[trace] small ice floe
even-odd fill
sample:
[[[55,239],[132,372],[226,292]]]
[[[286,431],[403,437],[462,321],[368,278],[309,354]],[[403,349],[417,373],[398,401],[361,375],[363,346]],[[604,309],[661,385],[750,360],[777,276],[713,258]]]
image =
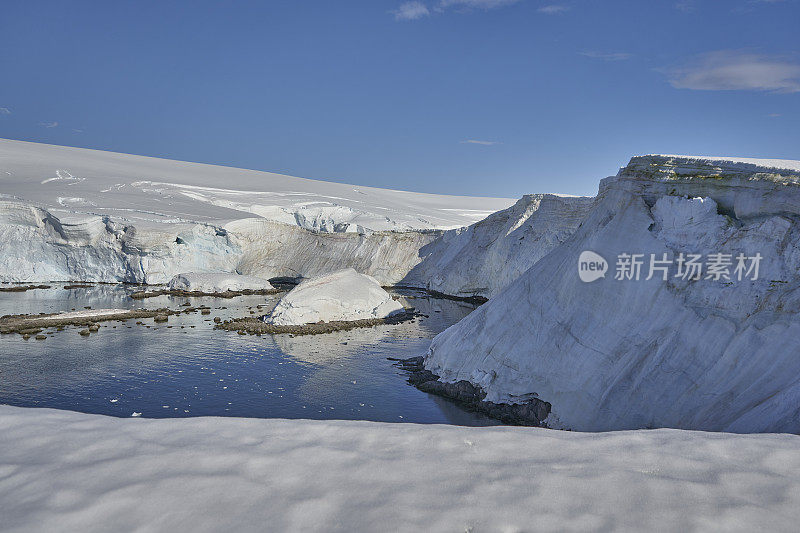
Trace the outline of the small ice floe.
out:
[[[131,415],[131,417],[141,417],[142,415],[142,413],[140,412],[133,412]]]

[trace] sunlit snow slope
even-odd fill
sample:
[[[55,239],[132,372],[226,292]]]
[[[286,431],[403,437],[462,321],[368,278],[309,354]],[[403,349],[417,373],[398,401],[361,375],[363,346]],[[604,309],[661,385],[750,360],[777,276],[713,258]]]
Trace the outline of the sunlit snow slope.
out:
[[[256,217],[322,231],[370,231],[424,229],[449,229],[468,225],[513,204],[513,200],[439,195],[390,190],[299,178],[265,172],[84,149],[0,139],[0,194],[34,203],[54,213],[111,215],[116,220],[135,223],[150,222],[211,222]]]

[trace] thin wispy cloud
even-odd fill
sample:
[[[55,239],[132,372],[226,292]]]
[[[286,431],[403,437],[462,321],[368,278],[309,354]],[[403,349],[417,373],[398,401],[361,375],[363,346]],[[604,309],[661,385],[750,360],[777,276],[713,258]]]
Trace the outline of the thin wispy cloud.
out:
[[[791,93],[800,92],[800,64],[781,58],[729,50],[722,50],[701,55],[683,66],[664,70],[672,86],[679,89],[685,89],[715,91],[764,91],[780,93]]]
[[[418,1],[412,1],[401,4],[397,9],[393,11],[396,20],[405,21],[416,20],[430,15],[430,12],[426,5]]]
[[[629,59],[633,57],[633,54],[627,53],[618,52],[614,53],[606,53],[595,51],[582,51],[584,52],[579,52],[579,54],[589,58],[598,59],[605,61],[620,61]]]
[[[467,139],[469,140],[464,140],[460,141],[460,144],[469,144],[485,146],[492,146],[502,144],[501,142],[495,141],[490,141],[471,139]]]
[[[693,0],[683,0],[674,4],[675,9],[685,13],[690,13],[695,10],[695,6]]]
[[[778,113],[771,113],[767,115],[767,117],[772,118],[777,118],[782,116],[782,114]]]
[[[544,14],[553,15],[560,14],[565,12],[569,10],[568,6],[560,4],[550,4],[552,5],[541,6],[537,11]]]
[[[450,7],[472,8],[488,10],[513,4],[518,2],[521,0],[440,0],[437,5],[438,8],[443,9]]]
[[[44,127],[47,128],[54,128],[58,126],[59,124],[60,123],[53,121],[55,122],[40,122],[39,125]]]
[[[440,0],[427,3],[420,1],[408,1],[400,4],[397,9],[391,11],[397,21],[409,21],[418,20],[430,16],[435,13],[439,14],[444,13],[449,10],[453,10],[462,12],[473,10],[490,10],[518,3],[522,0]]]
[[[7,115],[11,114],[11,110],[5,107],[0,107],[0,115]]]

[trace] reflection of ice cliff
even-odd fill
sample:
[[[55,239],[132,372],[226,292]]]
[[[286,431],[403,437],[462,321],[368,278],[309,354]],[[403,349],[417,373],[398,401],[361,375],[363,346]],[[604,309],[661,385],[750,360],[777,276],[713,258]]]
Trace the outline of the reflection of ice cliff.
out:
[[[551,426],[587,430],[656,427],[660,426],[731,431],[800,431],[800,205],[800,163],[791,161],[725,160],[663,156],[636,156],[618,175],[602,182],[596,203],[576,233],[474,313],[435,338],[425,365],[447,381],[468,380],[483,387],[490,401],[516,402],[535,396],[552,404]],[[763,255],[759,280],[687,280],[673,275],[663,282],[660,273],[649,280],[614,280],[615,259],[622,253],[677,257],[679,253]],[[590,284],[579,281],[576,261],[583,250],[593,250],[609,260],[611,274]]]

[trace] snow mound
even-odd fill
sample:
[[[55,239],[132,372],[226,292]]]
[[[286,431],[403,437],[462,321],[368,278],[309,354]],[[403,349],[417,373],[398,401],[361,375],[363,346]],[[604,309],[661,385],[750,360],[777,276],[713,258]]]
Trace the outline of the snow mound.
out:
[[[373,277],[358,273],[354,269],[348,268],[325,275],[303,281],[280,299],[273,311],[264,319],[267,323],[280,326],[309,324],[318,322],[349,321],[384,318],[404,311],[402,305],[393,299]]]
[[[800,437],[791,435],[733,435],[671,430],[638,431],[591,434],[516,427],[473,428],[456,426],[363,422],[202,417],[175,419],[119,418],[62,411],[0,406],[0,463],[3,472],[0,499],[4,531],[107,531],[112,528],[141,531],[260,531],[321,531],[396,531],[709,531],[796,531],[800,516]]]
[[[170,289],[211,293],[216,293],[230,291],[257,290],[270,290],[274,288],[268,280],[256,277],[227,273],[195,273],[192,272],[175,275],[170,281],[168,285]]]
[[[487,401],[516,403],[534,396],[553,405],[548,425],[577,430],[601,430],[664,427],[741,432],[800,432],[798,405],[800,401],[800,343],[800,181],[796,162],[779,163],[725,162],[663,156],[638,156],[616,176],[603,181],[594,207],[574,234],[484,305],[434,339],[424,365],[447,382],[467,380],[485,389]],[[597,253],[609,263],[606,276],[585,284],[578,275],[578,259],[585,250]],[[621,254],[642,254],[640,279],[616,279]],[[700,280],[678,275],[679,254],[699,254],[704,267]],[[738,256],[762,257],[757,279],[747,273],[738,280],[735,271]],[[715,279],[707,268],[714,254],[727,254],[729,278]],[[651,258],[662,259],[671,260],[666,280],[658,270],[648,279]]]

